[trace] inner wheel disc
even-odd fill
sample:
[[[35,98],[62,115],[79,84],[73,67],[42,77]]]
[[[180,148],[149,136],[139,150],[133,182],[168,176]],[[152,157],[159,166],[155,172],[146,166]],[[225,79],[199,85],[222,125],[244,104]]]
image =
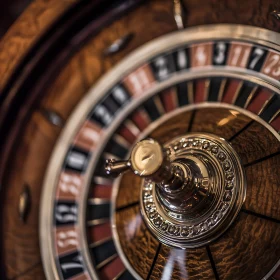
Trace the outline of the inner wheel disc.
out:
[[[198,192],[183,204],[176,205],[176,201],[171,201],[176,207],[170,209],[155,183],[137,176],[132,172],[125,173],[114,182],[112,217],[114,238],[123,261],[137,279],[144,279],[149,266],[153,264],[154,256],[157,256],[151,279],[158,279],[170,274],[162,268],[174,265],[171,278],[179,276],[183,279],[205,275],[204,279],[213,279],[210,260],[214,261],[220,273],[232,279],[235,274],[237,279],[245,279],[248,275],[253,279],[260,274],[264,275],[269,268],[274,266],[279,252],[278,245],[279,238],[277,233],[278,219],[268,219],[271,210],[267,206],[267,201],[273,205],[277,204],[277,196],[271,196],[275,185],[276,173],[269,174],[272,185],[266,179],[267,167],[277,162],[278,141],[259,121],[253,121],[250,117],[232,109],[222,108],[198,108],[171,116],[146,129],[139,140],[149,136],[159,142],[168,153],[172,162],[176,165],[186,164],[195,178],[206,178]],[[254,265],[262,257],[262,267]],[[241,267],[236,273],[235,266]],[[276,157],[267,157],[276,153]],[[143,266],[143,261],[148,264]]]

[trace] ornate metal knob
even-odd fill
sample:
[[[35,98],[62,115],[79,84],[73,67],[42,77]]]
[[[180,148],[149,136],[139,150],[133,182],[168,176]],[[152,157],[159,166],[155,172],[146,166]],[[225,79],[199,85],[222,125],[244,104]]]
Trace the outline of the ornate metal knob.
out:
[[[129,161],[117,161],[113,159],[107,159],[105,169],[107,174],[113,176],[117,176],[126,171],[131,170],[137,175],[141,177],[148,178],[159,185],[161,188],[167,192],[171,192],[176,190],[180,188],[184,183],[185,179],[183,175],[183,172],[180,167],[173,165],[170,160],[168,153],[158,142],[153,139],[146,139],[139,142],[133,147]]]
[[[141,141],[134,146],[128,161],[108,160],[105,167],[108,175],[118,175],[128,170],[132,170],[136,175],[148,179],[141,182],[140,199],[141,212],[148,227],[160,241],[171,246],[182,248],[196,247],[207,243],[216,238],[230,225],[236,216],[245,198],[246,183],[244,173],[238,157],[231,145],[223,139],[213,135],[192,133],[171,140],[162,147],[158,142],[152,139],[148,139]]]

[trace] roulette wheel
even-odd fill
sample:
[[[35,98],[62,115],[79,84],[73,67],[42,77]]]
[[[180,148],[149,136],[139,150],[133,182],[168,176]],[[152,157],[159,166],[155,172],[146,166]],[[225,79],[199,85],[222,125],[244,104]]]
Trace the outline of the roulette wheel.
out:
[[[203,0],[105,0],[101,1],[73,0],[50,1],[37,0],[30,5],[3,38],[0,44],[1,71],[0,132],[1,166],[0,170],[1,190],[1,279],[216,279],[280,279],[280,180],[279,176],[280,152],[280,2],[273,0],[253,1]]]

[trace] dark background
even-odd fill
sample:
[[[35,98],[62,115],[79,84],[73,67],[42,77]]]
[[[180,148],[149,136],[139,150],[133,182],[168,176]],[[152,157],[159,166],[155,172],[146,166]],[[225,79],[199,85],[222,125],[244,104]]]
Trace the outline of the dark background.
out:
[[[6,32],[13,23],[25,9],[32,1],[33,0],[0,0],[0,40]]]

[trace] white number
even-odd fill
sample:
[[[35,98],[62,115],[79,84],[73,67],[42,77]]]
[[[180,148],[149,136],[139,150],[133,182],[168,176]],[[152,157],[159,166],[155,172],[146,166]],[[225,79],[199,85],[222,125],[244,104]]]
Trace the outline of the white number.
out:
[[[133,84],[134,90],[137,94],[138,93],[142,92],[142,90],[147,88],[149,86],[150,82],[147,76],[145,71],[143,69],[139,69],[137,72],[132,74],[128,77],[130,81]]]
[[[223,42],[219,42],[219,44],[218,42],[216,46],[217,48],[218,54],[214,57],[214,61],[216,64],[220,64],[224,63],[225,58],[226,44]]]
[[[58,239],[57,243],[59,247],[64,248],[70,246],[76,246],[78,245],[77,238],[77,233],[75,231],[71,230],[70,231],[64,232],[60,232],[57,237]]]
[[[105,125],[109,125],[111,122],[113,118],[112,116],[107,109],[107,108],[102,105],[98,105],[95,110],[95,113],[97,117],[101,119],[104,123]]]
[[[246,64],[248,60],[250,53],[250,49],[247,48],[245,51],[245,52],[242,59],[241,64],[242,67],[246,67]]]
[[[76,205],[72,206],[64,205],[64,204],[62,205],[58,205],[56,208],[56,214],[55,216],[58,221],[61,222],[65,223],[70,222],[76,222],[77,218],[77,207]]]
[[[65,272],[68,270],[79,268],[83,268],[82,262],[82,258],[81,256],[77,256],[76,259],[75,257],[71,263],[66,263],[61,265],[62,270]]]
[[[177,63],[180,69],[184,69],[187,68],[187,62],[188,62],[186,54],[184,50],[179,50],[178,53],[177,59]]]
[[[160,80],[162,80],[166,78],[169,74],[169,70],[167,66],[168,62],[166,58],[164,57],[160,57],[155,60],[155,64],[158,69],[158,70],[157,74]]]
[[[67,159],[67,163],[72,167],[78,169],[82,169],[84,165],[87,160],[86,156],[82,154],[76,152],[72,152],[68,155]]]
[[[120,87],[115,87],[112,92],[113,97],[121,104],[122,104],[126,103],[128,99],[127,100],[127,96],[124,90],[125,89],[123,89]]]
[[[242,50],[243,50],[241,46],[238,46],[234,48],[234,53],[231,63],[231,65],[236,66],[239,60],[241,53],[242,55]],[[248,48],[247,47],[244,51],[240,65],[240,67],[245,67],[250,53],[250,49]]]
[[[75,175],[70,175],[65,173],[61,175],[60,180],[60,188],[62,192],[66,192],[70,193],[74,195],[78,195],[79,193],[79,189],[82,183],[82,179],[79,176]]]
[[[97,142],[98,141],[100,137],[99,133],[94,130],[90,128],[83,128],[82,133],[83,133],[83,137],[91,140],[94,142]]]
[[[199,46],[197,49],[196,54],[195,56],[197,61],[199,65],[205,65],[207,57],[205,52],[205,48],[203,46]]]
[[[243,49],[239,46],[240,47],[235,47],[234,50],[234,55],[231,62],[232,65],[236,65],[237,63],[242,50]]]
[[[254,69],[256,65],[264,53],[264,50],[257,48],[255,49],[253,54],[255,55],[254,59],[252,60],[249,66],[250,69]]]
[[[268,74],[271,73],[276,76],[280,75],[280,65],[277,66],[276,69],[272,70],[276,65],[279,61],[279,55],[275,54],[271,57],[271,62],[269,63],[267,67],[264,68],[264,73]]]

